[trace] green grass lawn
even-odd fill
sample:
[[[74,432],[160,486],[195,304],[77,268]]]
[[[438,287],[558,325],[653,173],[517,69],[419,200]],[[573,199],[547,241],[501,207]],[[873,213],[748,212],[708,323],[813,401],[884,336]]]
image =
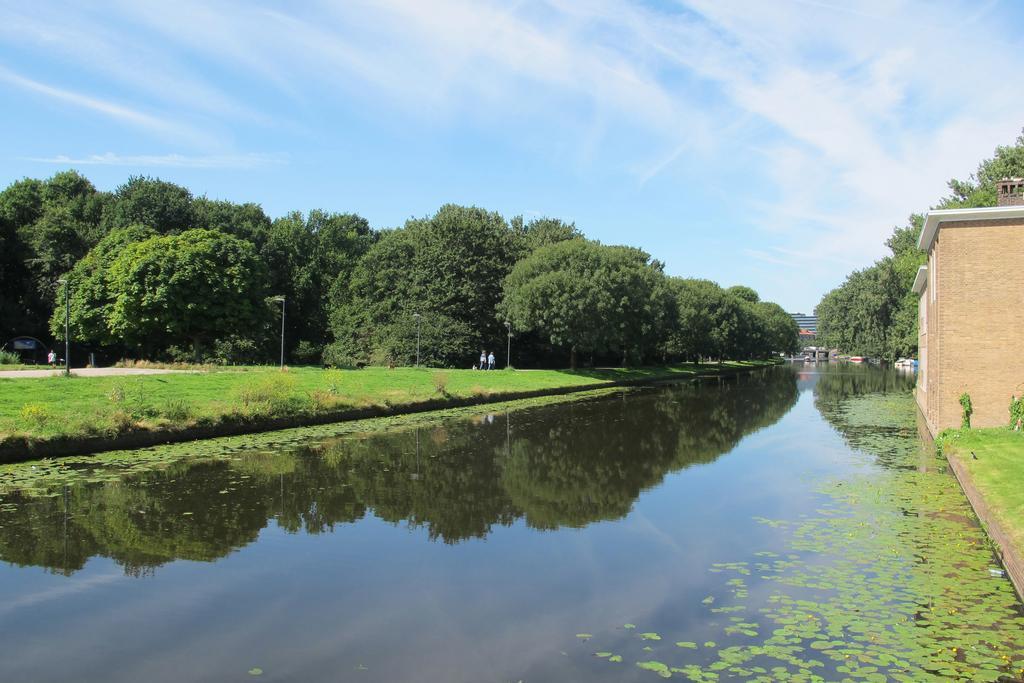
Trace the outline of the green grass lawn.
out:
[[[961,462],[969,473],[973,482],[1001,526],[1010,537],[1018,552],[1024,556],[1024,432],[1016,432],[1006,428],[992,428],[951,431],[940,436],[941,445]],[[976,460],[971,455],[972,451],[978,456]]]
[[[475,371],[416,368],[369,368],[358,370],[325,370],[317,368],[292,368],[285,372],[267,367],[158,375],[15,379],[0,379],[0,442],[13,438],[45,439],[67,436],[113,435],[135,429],[166,429],[231,420],[242,421],[261,418],[306,415],[347,409],[380,406],[395,408],[432,399],[496,396],[509,393],[585,385],[618,380],[692,377],[696,372],[715,373],[717,364],[628,369]],[[727,370],[764,364],[732,362],[723,364]]]

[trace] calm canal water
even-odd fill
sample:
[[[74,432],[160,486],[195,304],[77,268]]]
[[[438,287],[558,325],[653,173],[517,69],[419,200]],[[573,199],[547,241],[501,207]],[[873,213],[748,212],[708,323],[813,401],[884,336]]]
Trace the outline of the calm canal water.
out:
[[[668,676],[686,680],[995,680],[1024,668],[1024,615],[956,484],[918,435],[911,377],[866,366],[779,367],[731,381],[607,393],[584,400],[442,418],[409,418],[355,428],[344,426],[141,451],[123,455],[0,468],[0,681],[646,681]]]

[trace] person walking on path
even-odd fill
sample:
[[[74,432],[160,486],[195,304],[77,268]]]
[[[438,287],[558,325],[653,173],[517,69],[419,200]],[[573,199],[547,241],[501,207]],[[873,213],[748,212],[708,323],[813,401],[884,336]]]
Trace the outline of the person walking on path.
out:
[[[487,355],[485,350],[482,350],[480,354],[480,359],[479,366],[480,370],[487,370]]]
[[[487,360],[488,364],[488,369],[491,370],[495,369],[496,360],[494,355],[492,351],[488,356]]]
[[[51,349],[48,354],[47,359],[48,364],[52,367],[56,366],[56,353]]]

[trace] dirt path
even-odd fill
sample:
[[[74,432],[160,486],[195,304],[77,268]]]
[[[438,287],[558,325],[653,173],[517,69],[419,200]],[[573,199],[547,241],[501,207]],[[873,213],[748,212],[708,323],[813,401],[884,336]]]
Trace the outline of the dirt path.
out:
[[[188,372],[187,370],[155,369],[127,368],[107,367],[109,368],[80,368],[71,370],[73,375],[83,377],[126,375],[149,375]],[[41,369],[39,370],[22,370],[0,371],[0,379],[42,378],[61,375],[64,369]]]

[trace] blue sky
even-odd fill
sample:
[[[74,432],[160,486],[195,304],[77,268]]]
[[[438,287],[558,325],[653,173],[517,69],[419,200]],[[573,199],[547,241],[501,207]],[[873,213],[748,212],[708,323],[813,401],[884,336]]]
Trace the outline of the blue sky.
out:
[[[453,201],[513,214],[571,219],[592,239],[644,247],[674,274],[747,284],[791,310],[810,311],[823,293],[884,254],[883,241],[894,226],[943,197],[949,177],[966,177],[997,144],[1010,144],[1024,125],[1024,92],[1019,78],[1024,42],[1024,3],[794,0],[646,2],[616,0],[495,2],[454,0],[146,2],[0,2],[1,184],[77,167],[101,189],[113,189],[134,174],[153,175],[188,186],[196,195],[260,203],[271,216],[309,208],[358,212],[376,227],[392,227]]]

